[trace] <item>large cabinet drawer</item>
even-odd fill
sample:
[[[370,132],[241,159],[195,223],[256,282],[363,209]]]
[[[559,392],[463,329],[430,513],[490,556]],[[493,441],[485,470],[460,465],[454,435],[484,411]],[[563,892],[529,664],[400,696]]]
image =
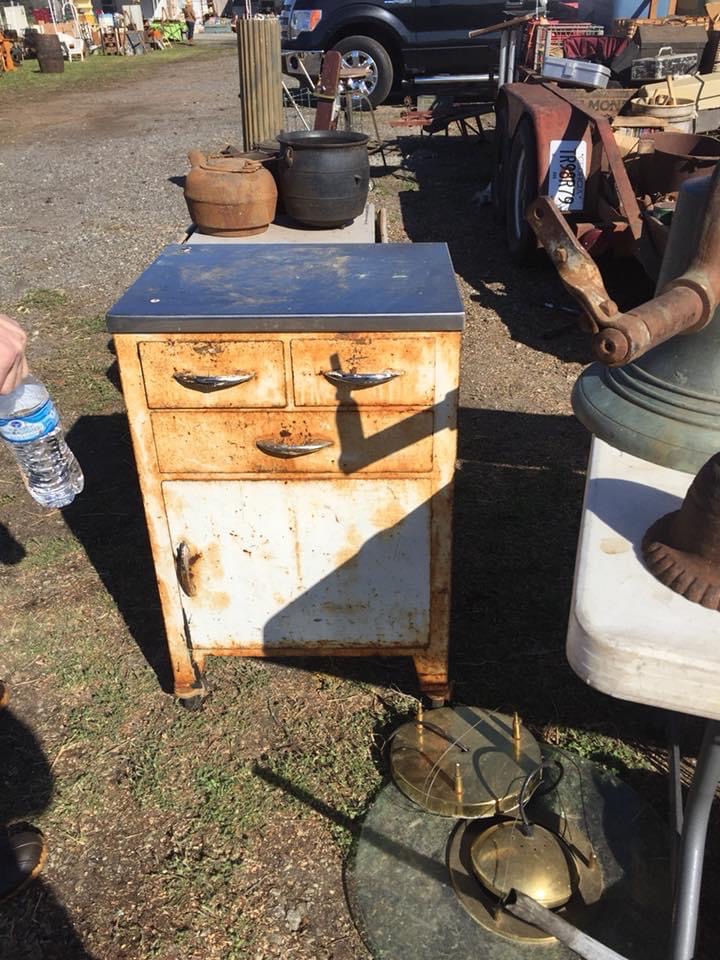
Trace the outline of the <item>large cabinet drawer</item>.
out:
[[[340,410],[321,411],[250,411],[214,410],[152,411],[151,416],[160,473],[281,473],[285,474],[310,473],[430,473],[433,463],[433,412],[429,410]]]
[[[430,559],[432,483],[431,479],[369,480],[168,481],[162,485],[173,551],[185,560],[178,587],[193,649],[251,649],[255,652],[293,646],[305,649],[375,647],[379,653],[388,648],[423,647],[430,641]]]
[[[432,337],[394,338],[368,334],[345,338],[294,339],[291,344],[294,396],[296,406],[333,406],[339,402],[365,405],[431,406],[434,395],[435,363],[435,341]]]
[[[286,401],[283,343],[276,340],[169,340],[140,342],[139,353],[149,408],[285,407]]]

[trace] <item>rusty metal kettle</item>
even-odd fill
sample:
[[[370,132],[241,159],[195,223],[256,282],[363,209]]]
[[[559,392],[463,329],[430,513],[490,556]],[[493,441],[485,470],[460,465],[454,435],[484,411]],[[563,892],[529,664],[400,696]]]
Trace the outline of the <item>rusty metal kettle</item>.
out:
[[[207,155],[197,149],[188,154],[192,170],[187,174],[184,193],[189,212],[200,233],[221,236],[250,236],[263,233],[275,217],[277,201],[277,188],[272,174],[256,159]]]

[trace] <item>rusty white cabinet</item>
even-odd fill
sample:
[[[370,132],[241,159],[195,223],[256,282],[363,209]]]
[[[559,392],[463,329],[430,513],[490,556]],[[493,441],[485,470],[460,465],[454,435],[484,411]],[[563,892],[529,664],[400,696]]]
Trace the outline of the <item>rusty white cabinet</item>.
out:
[[[114,337],[151,541],[177,695],[193,704],[203,696],[206,655],[408,655],[414,658],[421,687],[433,700],[446,697],[452,497],[460,336],[464,314],[445,245],[312,245],[177,245],[167,248],[107,315]]]

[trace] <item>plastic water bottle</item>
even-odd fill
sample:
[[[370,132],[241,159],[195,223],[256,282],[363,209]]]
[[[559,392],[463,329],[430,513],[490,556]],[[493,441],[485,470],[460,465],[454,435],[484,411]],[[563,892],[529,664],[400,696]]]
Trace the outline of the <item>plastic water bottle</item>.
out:
[[[20,468],[26,487],[33,498],[44,507],[57,508],[67,506],[83,488],[84,478],[77,460],[66,444],[57,411],[43,383],[28,375],[12,393],[0,396],[0,435],[13,454]]]

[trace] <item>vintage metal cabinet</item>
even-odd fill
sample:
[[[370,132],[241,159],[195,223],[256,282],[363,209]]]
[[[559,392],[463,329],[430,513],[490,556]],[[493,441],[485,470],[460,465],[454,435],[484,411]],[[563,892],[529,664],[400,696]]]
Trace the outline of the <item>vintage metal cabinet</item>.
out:
[[[445,245],[198,245],[169,246],[110,311],[107,326],[113,332],[152,547],[177,695],[194,706],[204,694],[203,672],[206,655],[406,655],[414,658],[421,687],[433,700],[447,696],[447,675],[452,487],[456,450],[456,414],[462,305]]]

